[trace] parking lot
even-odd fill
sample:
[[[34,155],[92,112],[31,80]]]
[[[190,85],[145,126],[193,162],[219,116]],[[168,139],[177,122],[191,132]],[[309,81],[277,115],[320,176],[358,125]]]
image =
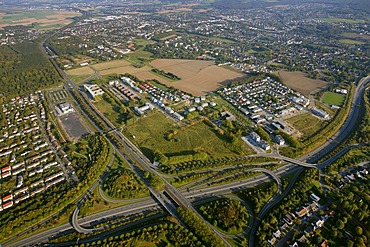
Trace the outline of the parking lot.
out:
[[[60,117],[60,120],[64,128],[68,135],[72,138],[78,138],[88,133],[90,131],[83,125],[82,121],[77,113],[73,112],[71,113],[70,113]]]

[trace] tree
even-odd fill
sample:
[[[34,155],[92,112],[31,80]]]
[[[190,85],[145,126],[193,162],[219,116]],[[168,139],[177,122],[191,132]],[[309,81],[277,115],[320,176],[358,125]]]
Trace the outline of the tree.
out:
[[[347,243],[347,247],[353,247],[354,246],[354,242],[350,240],[348,240]]]
[[[363,229],[359,226],[356,227],[356,232],[359,236],[363,234]]]
[[[337,228],[341,230],[345,227],[345,223],[341,220],[338,220],[337,223]]]

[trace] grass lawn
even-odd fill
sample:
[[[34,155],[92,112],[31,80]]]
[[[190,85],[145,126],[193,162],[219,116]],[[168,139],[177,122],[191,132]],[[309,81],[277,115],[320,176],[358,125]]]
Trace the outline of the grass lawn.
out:
[[[319,20],[330,23],[345,23],[354,24],[363,23],[364,21],[365,20],[353,19],[337,18],[319,18]]]
[[[127,205],[130,203],[113,203],[107,202],[101,198],[101,197],[98,191],[98,186],[92,193],[90,197],[80,209],[79,218],[85,217],[89,215],[107,210],[117,207]]]
[[[355,45],[362,45],[367,43],[364,42],[351,39],[340,39],[339,41],[342,43],[346,44]]]
[[[307,138],[316,134],[316,132],[320,131],[325,126],[326,122],[314,116],[310,113],[305,113],[297,116],[295,116],[286,120],[289,123],[296,129],[300,131],[302,134],[302,140],[306,140]]]
[[[342,106],[345,100],[345,95],[330,92],[326,92],[323,97],[323,102],[327,104],[332,105]]]
[[[158,83],[154,81],[151,81],[152,84],[158,88],[164,91],[169,91],[169,88],[162,84]]]
[[[156,43],[154,42],[156,41],[151,40],[136,38],[132,40],[136,45],[146,46],[145,45]]]
[[[134,123],[128,125],[123,128],[123,133],[127,136],[150,158],[152,158],[153,151],[158,150],[167,156],[175,156],[193,154],[197,151],[206,152],[210,158],[239,156],[239,154],[225,136],[221,136],[215,133],[213,129],[208,126],[204,123],[199,123],[189,127],[182,129],[170,119],[160,112],[154,112],[145,117],[142,117]],[[238,147],[246,153],[251,153],[251,152],[244,142],[240,141]],[[166,139],[167,134],[175,130],[179,131],[178,132],[171,141]]]
[[[262,47],[254,47],[252,48],[246,52],[244,53],[247,55],[255,55],[261,53],[270,53],[271,51],[270,49]]]
[[[108,118],[114,125],[118,127],[121,126],[120,115],[119,110],[120,110],[118,105],[113,105],[109,103],[103,98],[96,102],[94,102],[94,104],[98,109],[98,110],[104,114],[104,116]]]
[[[176,80],[172,79],[161,74],[155,72],[151,70],[150,69],[150,73],[154,74],[154,75],[159,77],[165,80],[170,82],[174,82],[178,80]]]
[[[70,76],[69,76],[72,81],[77,84],[90,77],[91,76],[82,76],[72,75]]]
[[[316,101],[315,103],[316,107],[323,110],[329,114],[330,116],[334,116],[335,114],[338,110],[336,109],[331,108],[325,104],[319,101]]]
[[[133,63],[142,63],[146,65],[151,61],[152,61],[152,56],[154,55],[150,52],[144,51],[144,48],[141,48],[133,52],[131,52],[125,55],[127,61]]]

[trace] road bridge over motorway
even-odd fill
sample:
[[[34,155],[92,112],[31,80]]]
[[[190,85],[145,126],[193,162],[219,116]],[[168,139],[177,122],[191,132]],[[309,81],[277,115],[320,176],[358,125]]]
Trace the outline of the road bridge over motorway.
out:
[[[248,156],[250,157],[266,157],[273,158],[285,161],[299,166],[311,168],[315,168],[316,166],[316,164],[313,164],[309,163],[296,159],[291,158],[284,156],[281,155],[276,153],[263,153],[261,154],[256,154]]]
[[[337,144],[343,140],[354,127],[359,115],[359,107],[363,92],[362,88],[359,91],[357,86],[356,88],[353,105],[352,104],[351,112],[345,123],[341,129],[339,134],[332,137],[333,141],[330,145],[330,147],[325,147],[319,152],[315,149],[315,159],[319,156],[321,157],[330,151],[332,147],[336,147]],[[274,197],[274,200],[265,205],[265,206],[261,211],[257,218],[262,218],[273,206],[279,203],[294,185],[294,181],[297,179],[299,172],[297,172],[285,191],[281,195]],[[109,121],[105,121],[110,128],[114,134],[121,135],[121,138],[125,138],[126,145],[131,148],[131,153],[136,153],[139,163],[144,163],[144,168],[146,164],[146,157],[125,137],[120,132],[115,130],[113,125],[110,125]],[[315,164],[310,164],[299,160],[306,160],[307,158],[303,157],[298,160],[280,156],[281,157],[273,157],[290,163],[301,167],[293,167],[290,165],[291,168],[294,168],[302,172],[304,167],[316,167]],[[184,194],[179,193],[177,189],[175,189],[175,198],[178,192],[181,196],[177,198],[183,199],[184,196],[186,199],[191,200],[191,198],[195,198],[194,195]],[[226,191],[219,187],[216,188],[212,188],[215,190],[210,190],[206,192],[200,192],[204,194],[202,195],[207,195],[207,193],[223,193],[220,191]],[[252,183],[253,179],[248,180],[249,186],[254,186],[258,184],[262,180],[254,178],[256,183]],[[255,233],[252,228],[250,239],[251,247],[254,243],[254,237]],[[92,110],[96,112],[102,120],[106,118],[101,113],[91,106]],[[104,213],[109,216],[110,210]],[[257,229],[258,224],[254,224],[254,228]],[[238,185],[243,187],[243,182]],[[369,81],[367,77],[365,85]],[[148,205],[142,205],[144,209]],[[360,83],[360,87],[365,84]],[[233,187],[236,184],[232,183]],[[158,205],[155,202],[154,205]],[[75,214],[78,215],[78,212]],[[72,85],[74,85],[72,81]],[[313,157],[313,155],[309,157]],[[315,161],[314,159],[311,160]]]
[[[300,166],[305,167],[312,168],[316,168],[317,166],[316,164],[312,164],[305,162],[295,159],[279,155],[277,156],[275,156],[275,158],[280,159],[287,162]]]

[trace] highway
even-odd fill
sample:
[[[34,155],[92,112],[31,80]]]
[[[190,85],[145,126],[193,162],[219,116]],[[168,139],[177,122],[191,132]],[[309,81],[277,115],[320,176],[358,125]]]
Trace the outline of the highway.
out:
[[[220,194],[227,193],[234,190],[233,187],[238,189],[237,184],[238,182],[241,189],[248,187],[252,187],[257,185],[269,179],[264,176],[260,176],[252,179],[256,180],[254,181],[251,179],[248,181],[237,182],[217,187],[205,189],[201,191],[195,192],[184,193],[185,196],[191,200],[200,199],[212,195],[216,195]],[[266,205],[258,216],[250,235],[250,241],[254,242],[254,235],[258,228],[258,222],[272,207],[280,202],[286,195],[294,185],[295,180],[297,179],[303,168],[299,168],[298,172],[285,191],[275,200],[269,201],[275,203],[270,203]],[[66,228],[62,226],[60,227],[43,232],[41,237],[37,235],[31,238],[27,238],[25,243],[34,243],[47,240],[51,236]],[[286,166],[282,168],[286,169],[286,173],[289,173],[294,170],[298,171],[294,165]],[[104,218],[110,215],[115,215],[110,210],[105,212],[103,218]],[[340,153],[335,155],[335,158],[339,157],[346,151],[342,150]],[[25,245],[19,242],[14,245],[6,245],[9,246],[14,246]],[[96,215],[91,215],[96,220],[100,218]],[[277,172],[275,171],[276,174],[280,176],[285,173]],[[67,229],[71,229],[71,225],[67,224],[68,225]],[[351,113],[358,117],[358,113]],[[357,119],[351,118],[353,123]],[[350,126],[347,120],[347,125],[343,127]],[[152,206],[157,205],[154,201]],[[250,246],[253,246],[253,243],[250,243]],[[324,162],[325,165],[330,164]],[[347,129],[347,135],[349,132]],[[359,95],[362,96],[361,92]],[[356,99],[359,97],[358,95]],[[150,203],[147,204],[150,205]]]
[[[157,203],[152,200],[147,200],[147,201],[131,205],[127,205],[119,207],[106,211],[101,212],[93,215],[88,216],[78,220],[79,225],[80,225],[86,229],[95,225],[99,222],[107,221],[114,218],[123,217],[139,213],[152,211],[161,210]],[[29,246],[42,242],[47,242],[49,238],[51,238],[54,236],[58,236],[67,231],[75,230],[70,223],[67,223],[62,225],[31,236],[29,237],[11,244],[5,244],[2,246],[9,246],[13,247],[24,246]],[[134,210],[137,209],[137,211]]]
[[[362,96],[369,81],[370,77],[366,77],[365,79],[361,80],[355,89],[354,98],[349,115],[345,122],[338,132],[331,139],[331,141],[310,153],[302,157],[298,160],[280,156],[275,154],[276,158],[292,163],[292,165],[288,165],[275,170],[271,175],[279,184],[279,193],[275,194],[271,200],[265,205],[257,217],[250,232],[249,246],[254,246],[254,239],[260,220],[265,216],[267,212],[281,201],[289,192],[293,187],[296,180],[304,169],[303,167],[315,167],[319,168],[330,163],[328,162],[320,164],[310,164],[325,155],[335,148],[337,144],[344,140],[355,127],[357,120],[360,115],[360,106],[362,103]],[[190,191],[187,193],[182,193],[165,180],[163,175],[152,168],[150,162],[134,144],[119,131],[116,128],[103,114],[99,112],[89,100],[68,77],[63,70],[64,76],[69,82],[64,84],[71,94],[77,93],[79,97],[85,101],[93,114],[106,126],[107,130],[103,130],[92,121],[92,123],[98,131],[105,133],[108,131],[114,135],[120,142],[143,170],[153,173],[160,177],[165,184],[165,189],[175,202],[182,206],[190,208],[200,217],[199,213],[193,208],[192,201],[211,196],[219,195],[248,187],[253,187],[270,179],[263,175],[241,181],[208,188],[201,190]],[[135,206],[135,210],[131,211],[127,208],[120,207],[121,211],[115,213],[111,210],[89,216],[89,220],[84,219],[77,220],[78,208],[75,211],[72,221],[73,226],[80,232],[87,233],[91,233],[100,229],[94,229],[88,228],[90,223],[114,216],[135,214],[143,210],[150,208],[159,209],[158,204],[152,200],[147,200],[130,205],[132,210]],[[72,230],[71,225],[67,224],[46,231],[21,241],[28,244],[45,241],[52,236],[62,231]],[[176,216],[176,206],[171,200],[167,200],[162,192],[155,191],[149,186],[152,196],[171,214]],[[297,172],[285,191],[281,192],[281,181],[274,178],[294,171]],[[218,235],[227,245],[229,245],[224,236],[214,229],[214,227],[204,220]],[[98,184],[103,175],[93,183],[91,188],[95,188]],[[14,244],[5,246],[12,246],[27,245],[18,242]],[[132,162],[128,162],[133,168],[137,172]],[[82,110],[84,115],[91,120],[89,116]],[[117,152],[126,157],[118,148]],[[344,153],[344,151],[336,156],[338,157]],[[115,146],[112,150],[116,150]],[[139,173],[137,174],[142,177]]]
[[[370,81],[370,76],[361,79],[355,89],[353,100],[351,107],[350,112],[347,118],[344,123],[336,134],[331,137],[326,143],[315,150],[301,157],[300,160],[305,161],[309,163],[312,163],[320,159],[330,152],[335,149],[337,145],[347,138],[348,135],[355,129],[357,121],[360,115],[361,107],[364,103],[363,98],[364,93],[367,86]]]
[[[122,217],[128,217],[129,215],[136,214],[143,211],[148,212],[161,209],[153,199],[149,198],[147,200],[132,204],[123,206],[105,211],[79,219],[78,220],[78,224],[85,229],[89,229],[93,231],[92,226],[97,223],[107,221],[113,218]],[[213,187],[202,190],[188,192],[183,194],[187,199],[192,202],[212,196],[216,196],[244,189],[253,187],[257,185],[271,180],[270,176],[262,175],[257,177],[235,182],[231,184],[227,184]],[[36,243],[45,242],[51,237],[64,232],[73,230],[72,224],[68,223],[59,227],[48,230],[12,244],[7,244],[3,246],[27,246]],[[282,167],[275,171],[276,176],[282,176],[283,174],[287,174],[297,169],[295,166],[291,165],[286,167]]]
[[[279,195],[275,194],[273,198],[271,198],[267,204],[262,208],[255,220],[251,232],[250,230],[249,241],[249,247],[253,247],[255,242],[255,237],[260,223],[262,219],[267,213],[270,210],[275,206],[280,203],[281,200],[288,194],[295,184],[295,182],[298,178],[300,174],[304,171],[304,167],[299,167],[298,170],[295,175],[290,182],[288,186],[284,191],[283,193]]]
[[[344,123],[336,134],[331,137],[330,140],[320,147],[308,154],[300,158],[301,161],[314,162],[325,156],[326,154],[330,152],[350,134],[354,129],[360,115],[360,107],[363,102],[363,96],[365,92],[366,87],[370,80],[370,75],[361,80],[355,89],[353,100],[351,107],[350,112],[347,118]],[[271,203],[266,204],[264,208],[262,209],[255,222],[249,237],[249,247],[253,247],[255,242],[255,235],[258,229],[260,221],[267,212],[281,201],[288,193],[291,190],[299,176],[303,171],[303,167],[301,167],[292,180],[283,194]],[[328,163],[323,162],[323,164],[316,164],[315,167],[318,168],[329,165],[331,163],[327,162]],[[346,151],[341,150],[340,152],[342,156]],[[337,158],[340,156],[336,155],[335,157]]]

